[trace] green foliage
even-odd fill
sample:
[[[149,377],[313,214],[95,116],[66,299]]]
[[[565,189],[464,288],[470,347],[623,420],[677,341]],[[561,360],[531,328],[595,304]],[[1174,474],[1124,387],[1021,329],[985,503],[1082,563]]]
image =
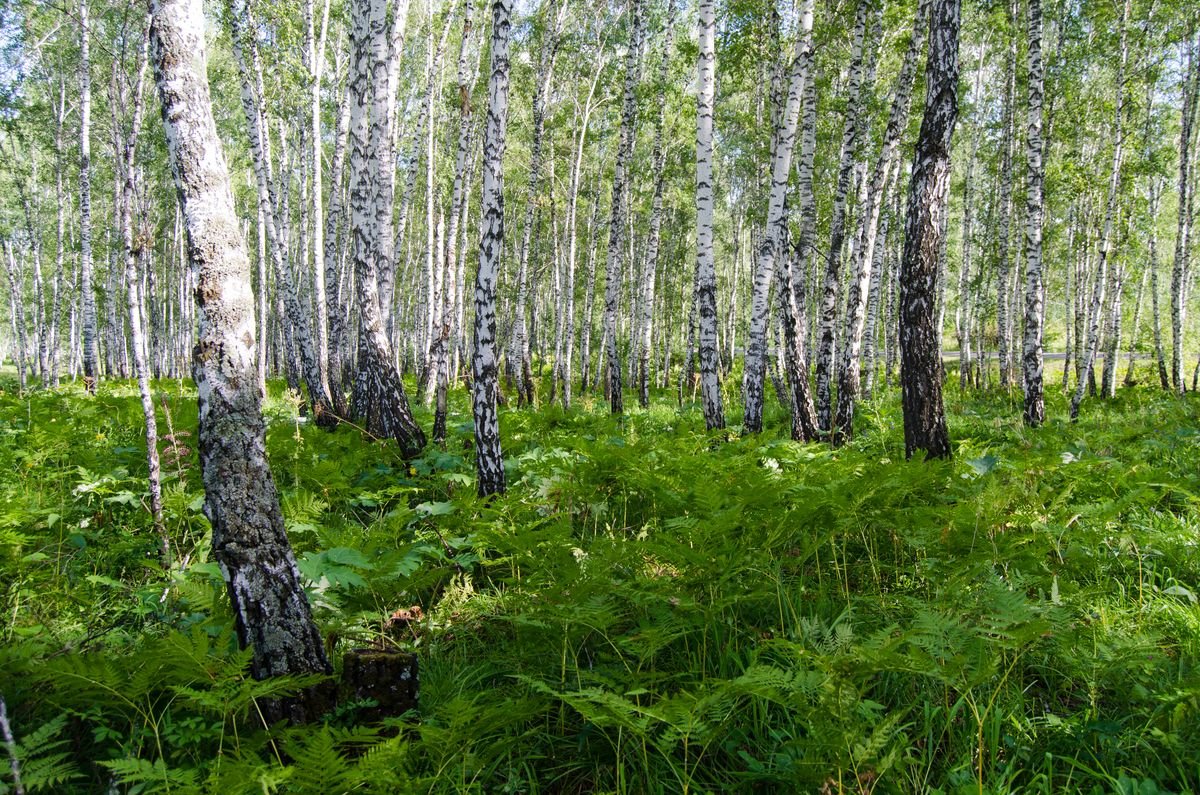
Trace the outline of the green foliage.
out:
[[[858,439],[841,451],[784,441],[786,416],[760,436],[726,439],[707,434],[697,409],[659,401],[616,424],[602,406],[501,413],[511,492],[489,503],[474,496],[469,425],[452,426],[447,446],[406,464],[389,445],[366,444],[351,427],[327,433],[296,422],[294,403],[272,400],[268,438],[297,559],[333,651],[375,643],[393,611],[410,610],[400,641],[421,654],[420,719],[357,727],[353,704],[312,727],[264,727],[255,702],[293,692],[311,680],[256,682],[246,674],[247,652],[237,650],[219,571],[209,563],[193,470],[168,502],[168,531],[190,557],[169,573],[157,570],[142,508],[112,497],[140,493],[139,464],[111,441],[136,437],[135,397],[116,391],[99,396],[116,419],[99,434],[64,408],[90,405],[76,394],[9,399],[0,418],[0,458],[16,464],[2,523],[7,645],[0,653],[0,689],[9,699],[22,760],[48,791],[239,792],[829,791],[834,792],[1182,792],[1196,788],[1200,716],[1200,563],[1194,555],[1198,482],[1196,404],[1137,386],[1073,425],[1054,419],[1035,432],[1021,426],[1015,402],[1002,395],[949,394],[954,462],[905,463],[895,394],[885,393],[864,406]],[[1053,394],[1051,417],[1066,408]]]

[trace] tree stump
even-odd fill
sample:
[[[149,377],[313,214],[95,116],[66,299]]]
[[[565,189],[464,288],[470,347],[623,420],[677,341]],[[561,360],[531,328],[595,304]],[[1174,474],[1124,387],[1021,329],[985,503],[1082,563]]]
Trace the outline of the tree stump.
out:
[[[343,701],[360,702],[369,699],[376,703],[372,706],[360,706],[357,715],[363,723],[401,715],[418,707],[418,662],[417,655],[395,650],[382,650],[375,648],[361,648],[349,651],[343,658]]]

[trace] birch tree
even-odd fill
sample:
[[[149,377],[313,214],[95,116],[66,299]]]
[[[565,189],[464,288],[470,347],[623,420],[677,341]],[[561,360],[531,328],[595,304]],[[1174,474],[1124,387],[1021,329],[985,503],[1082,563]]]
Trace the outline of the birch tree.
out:
[[[472,364],[472,399],[475,434],[477,489],[482,498],[507,490],[498,421],[499,388],[495,313],[496,279],[504,240],[503,161],[506,139],[509,85],[509,43],[511,27],[512,0],[492,0],[492,31],[488,91],[488,105],[483,145],[483,165],[479,259],[475,288],[475,313]]]
[[[205,488],[205,511],[212,528],[212,552],[222,571],[233,608],[239,643],[252,649],[251,672],[258,679],[283,675],[328,674],[332,671],[287,538],[275,484],[266,459],[265,428],[255,374],[256,333],[249,263],[234,208],[228,173],[212,112],[207,77],[203,12],[200,0],[155,0],[152,4],[151,44],[172,172],[183,210],[190,261],[196,266],[199,279],[196,294],[200,330],[192,368],[198,391],[200,460]],[[298,722],[317,718],[331,706],[327,688],[314,687],[289,699],[262,704],[267,720],[287,718]]]
[[[949,458],[951,451],[942,397],[943,370],[940,356],[939,331],[934,324],[937,269],[949,188],[951,143],[957,115],[958,52],[961,0],[933,0],[926,74],[925,110],[912,167],[899,286],[899,342],[901,361],[901,381],[906,455],[909,459],[917,450],[924,450],[929,458]]]
[[[351,169],[350,203],[352,246],[359,314],[359,361],[353,401],[354,414],[363,419],[367,431],[376,437],[395,439],[406,457],[417,455],[425,445],[425,435],[413,419],[404,387],[397,370],[382,320],[378,272],[393,259],[391,173],[395,170],[391,158],[381,159],[387,149],[387,61],[386,0],[355,0],[351,5],[351,109],[350,113]]]
[[[713,246],[713,170],[712,166],[714,94],[715,88],[715,0],[698,0],[699,22],[696,157],[697,262],[694,305],[697,316],[701,395],[706,425],[709,430],[724,428],[725,422],[719,378],[719,355],[717,333],[716,280]]]
[[[1172,353],[1171,368],[1172,387],[1182,395],[1186,388],[1184,377],[1183,350],[1183,338],[1186,321],[1186,296],[1190,273],[1191,224],[1193,217],[1192,169],[1191,156],[1193,129],[1200,100],[1200,38],[1189,32],[1186,45],[1186,69],[1182,83],[1181,113],[1178,164],[1178,190],[1176,231],[1171,284]]]
[[[1027,133],[1026,137],[1027,165],[1025,240],[1026,274],[1025,319],[1023,350],[1024,388],[1024,423],[1032,427],[1042,424],[1045,418],[1043,387],[1043,357],[1042,344],[1044,321],[1042,258],[1042,229],[1044,212],[1043,115],[1043,68],[1041,52],[1042,24],[1041,0],[1028,0],[1027,91]]]
[[[776,267],[776,261],[783,249],[787,232],[786,201],[795,139],[800,109],[811,67],[812,60],[806,47],[812,24],[812,8],[807,2],[802,9],[795,53],[790,70],[786,102],[780,109],[774,135],[771,181],[765,227],[757,254],[750,322],[744,366],[743,389],[745,403],[744,426],[747,432],[761,432],[766,358],[766,336],[768,316],[768,298]]]
[[[99,361],[98,330],[92,252],[91,185],[91,76],[89,16],[88,0],[81,0],[79,8],[80,40],[79,84],[80,88],[79,113],[79,219],[80,265],[79,270],[81,311],[82,365],[85,387],[91,393],[95,392],[98,375]]]

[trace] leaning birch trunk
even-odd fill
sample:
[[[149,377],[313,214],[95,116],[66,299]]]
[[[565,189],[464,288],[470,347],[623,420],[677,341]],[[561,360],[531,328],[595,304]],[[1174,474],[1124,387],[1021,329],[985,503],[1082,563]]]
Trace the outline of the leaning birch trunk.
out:
[[[151,41],[170,163],[183,208],[190,260],[199,271],[196,295],[200,333],[194,350],[193,371],[198,393],[200,458],[205,490],[205,511],[212,527],[212,552],[222,571],[232,603],[240,644],[252,648],[251,673],[257,679],[283,675],[328,674],[332,671],[288,541],[278,496],[265,452],[265,427],[255,373],[255,326],[249,262],[240,233],[224,157],[212,114],[206,71],[203,9],[200,0],[156,0],[152,6]],[[263,704],[267,720],[290,719],[296,722],[316,719],[332,705],[326,688],[310,688],[296,696]]]
[[[823,432],[830,431],[832,415],[832,400],[831,389],[833,373],[837,304],[841,283],[841,260],[845,234],[848,195],[861,142],[858,115],[863,112],[864,43],[867,19],[871,3],[867,0],[858,0],[847,88],[847,110],[843,125],[837,181],[830,225],[830,242],[827,254],[818,320],[819,325],[816,361],[816,407],[819,425]]]
[[[568,199],[567,222],[567,233],[568,249],[566,257],[565,300],[565,332],[564,349],[559,375],[562,392],[562,404],[564,409],[570,409],[572,393],[572,372],[575,332],[575,293],[577,246],[577,216],[579,187],[582,175],[582,164],[589,123],[596,89],[603,69],[596,69],[582,110],[575,154],[572,166]],[[593,200],[592,219],[588,226],[590,240],[594,238],[595,212],[598,203]],[[586,373],[586,362],[583,368]]]
[[[668,15],[658,75],[657,108],[653,149],[651,158],[653,173],[656,174],[646,255],[641,276],[640,301],[641,305],[640,338],[638,349],[638,370],[637,375],[640,405],[645,408],[649,407],[650,360],[652,352],[653,311],[655,299],[655,274],[657,269],[661,236],[663,199],[666,155],[663,143],[663,132],[665,109],[665,90],[668,79],[669,58],[673,47],[676,9],[675,0],[668,0]]]
[[[1028,38],[1027,57],[1028,111],[1026,140],[1027,168],[1025,245],[1026,267],[1025,321],[1023,349],[1024,393],[1024,423],[1031,427],[1039,427],[1045,420],[1043,376],[1043,332],[1044,322],[1042,257],[1045,171],[1043,160],[1043,68],[1041,52],[1042,24],[1041,0],[1028,0]]]
[[[617,314],[625,252],[625,227],[628,221],[627,182],[634,144],[634,127],[636,120],[636,91],[640,76],[644,15],[643,0],[630,0],[630,42],[626,59],[623,105],[618,148],[614,169],[609,239],[605,270],[604,355],[608,370],[610,407],[613,414],[623,414],[622,373],[618,348]]]
[[[1077,420],[1081,403],[1092,374],[1099,343],[1099,333],[1103,309],[1108,267],[1120,188],[1120,174],[1123,157],[1124,137],[1121,132],[1125,98],[1124,84],[1128,53],[1127,23],[1131,10],[1131,0],[1125,0],[1123,13],[1120,24],[1120,57],[1117,65],[1116,86],[1117,93],[1112,131],[1113,139],[1113,157],[1109,182],[1105,218],[1101,242],[1085,352],[1080,376],[1070,406],[1070,420]]]
[[[698,328],[697,343],[704,416],[708,430],[724,428],[725,422],[719,378],[719,355],[717,333],[716,281],[713,245],[713,170],[712,163],[715,78],[715,0],[699,0],[699,36],[696,156],[697,263],[694,305]],[[686,372],[691,372],[691,345],[689,341],[689,363]]]
[[[900,276],[899,337],[906,458],[918,450],[925,450],[928,458],[949,458],[951,452],[942,397],[942,371],[938,330],[934,326],[936,278],[950,183],[951,142],[957,115],[958,52],[961,0],[933,0],[926,79],[925,110],[913,163]]]
[[[386,75],[387,38],[385,34],[386,0],[356,0],[352,4],[351,33],[351,103],[350,126],[351,156],[351,218],[352,252],[359,307],[359,363],[352,404],[354,413],[365,421],[366,431],[379,438],[395,438],[406,458],[417,455],[425,445],[425,435],[413,418],[382,320],[380,306],[379,269],[393,258],[391,215],[392,196],[388,179],[379,175],[395,170],[390,158],[383,161],[380,150],[387,150]]]
[[[881,150],[867,192],[866,206],[862,208],[854,254],[855,274],[848,291],[846,311],[846,326],[838,375],[836,410],[830,430],[832,443],[837,445],[853,437],[853,415],[859,389],[861,363],[860,358],[868,292],[875,262],[875,254],[881,209],[887,193],[895,155],[908,120],[910,101],[919,55],[925,44],[930,0],[922,0],[918,5],[909,46],[896,79],[888,121]]]
[[[81,0],[79,8],[79,21],[81,30],[79,72],[80,97],[79,106],[79,131],[80,153],[79,180],[80,299],[81,307],[82,366],[85,387],[89,393],[95,393],[98,376],[99,360],[98,330],[92,254],[90,121],[91,117],[90,40],[88,0]]]
[[[160,542],[160,553],[163,566],[169,568],[171,561],[170,545],[164,522],[157,426],[142,324],[143,305],[137,263],[142,242],[135,243],[133,228],[133,205],[135,198],[136,152],[141,129],[144,105],[143,88],[148,62],[149,38],[149,21],[148,17],[139,59],[139,67],[132,97],[133,104],[131,125],[122,154],[124,176],[119,209],[124,261],[129,329],[132,346],[133,369],[138,385],[145,426],[145,438],[147,446],[148,486],[152,521]]]
[[[770,191],[765,226],[757,255],[747,347],[744,360],[743,392],[745,400],[744,427],[747,432],[757,433],[762,430],[766,360],[766,339],[771,283],[786,241],[787,229],[787,192],[800,109],[812,67],[811,34],[813,22],[812,0],[806,0],[800,12],[800,23],[785,105],[780,110],[774,136]],[[784,289],[783,302],[788,337],[795,335],[795,291]]]
[[[1187,71],[1184,75],[1180,132],[1177,224],[1171,286],[1172,348],[1171,374],[1172,385],[1178,394],[1183,394],[1186,389],[1184,375],[1183,335],[1186,322],[1186,304],[1187,284],[1190,278],[1190,256],[1191,226],[1194,197],[1191,192],[1191,173],[1190,156],[1192,132],[1200,99],[1200,44],[1189,36],[1188,43]]]
[[[492,0],[493,22],[487,116],[483,146],[482,210],[478,268],[475,289],[475,313],[472,364],[472,390],[478,494],[483,497],[505,492],[506,484],[498,421],[499,387],[496,336],[495,292],[497,275],[504,237],[503,179],[502,162],[505,146],[509,84],[509,46],[512,0]]]

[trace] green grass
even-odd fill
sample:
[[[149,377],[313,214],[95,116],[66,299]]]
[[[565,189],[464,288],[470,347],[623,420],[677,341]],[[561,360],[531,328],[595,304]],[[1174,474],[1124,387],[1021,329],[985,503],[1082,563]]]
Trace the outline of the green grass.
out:
[[[94,399],[74,389],[17,396],[8,383],[0,407],[0,590],[4,615],[0,676],[30,791],[103,791],[114,782],[128,792],[1053,792],[1183,793],[1200,787],[1200,558],[1197,554],[1199,402],[1139,385],[1108,401],[1088,399],[1079,424],[1066,423],[1066,399],[1052,389],[1045,428],[1022,428],[1018,395],[949,393],[947,403],[956,458],[951,462],[905,462],[897,393],[861,405],[856,442],[841,450],[787,442],[787,415],[775,405],[760,436],[706,433],[699,409],[664,394],[617,422],[600,399],[583,396],[575,409],[502,410],[501,423],[510,491],[490,504],[476,499],[466,395],[454,394],[448,446],[406,464],[391,445],[366,443],[353,427],[325,433],[296,419],[295,403],[272,387],[268,445],[294,547],[334,655],[376,637],[390,611],[417,603],[427,615],[410,640],[422,664],[420,719],[359,727],[351,704],[321,726],[264,730],[253,700],[303,683],[250,682],[208,548],[195,453],[167,467],[167,521],[179,563],[164,575],[146,510],[139,405],[130,385],[106,384]],[[163,381],[175,429],[195,433],[194,395]]]

